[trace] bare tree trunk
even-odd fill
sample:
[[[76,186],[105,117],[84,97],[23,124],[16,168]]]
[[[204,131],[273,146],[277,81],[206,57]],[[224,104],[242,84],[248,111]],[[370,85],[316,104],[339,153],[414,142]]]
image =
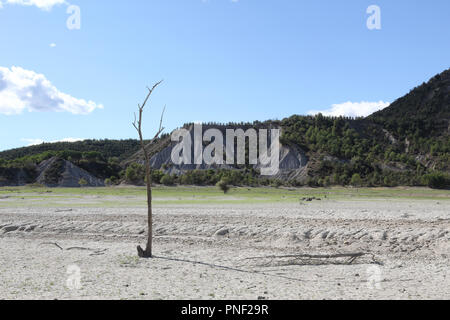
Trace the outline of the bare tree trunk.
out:
[[[161,81],[153,85],[152,89],[148,88],[149,92],[142,106],[138,105],[139,111],[139,118],[137,121],[135,113],[135,120],[133,124],[137,131],[139,135],[142,150],[143,150],[146,172],[145,176],[147,189],[148,218],[148,236],[146,248],[145,250],[140,246],[137,247],[138,255],[142,258],[152,258],[152,251],[153,247],[152,243],[153,239],[153,224],[152,201],[152,184],[151,173],[150,156],[146,148],[142,132],[142,121],[143,111],[146,104],[151,95],[156,88],[158,86],[163,82]],[[159,129],[157,133],[154,138],[150,141],[150,145],[157,139],[164,129],[162,125],[165,108],[164,109],[161,116]]]

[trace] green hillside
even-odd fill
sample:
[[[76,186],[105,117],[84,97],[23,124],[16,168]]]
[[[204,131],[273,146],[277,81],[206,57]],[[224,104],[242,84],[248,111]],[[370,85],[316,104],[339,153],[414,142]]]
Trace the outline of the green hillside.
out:
[[[303,185],[318,186],[341,185],[368,186],[419,186],[426,185],[439,188],[450,188],[450,69],[434,77],[428,82],[414,89],[408,94],[392,103],[389,107],[366,118],[355,119],[343,117],[305,116],[297,115],[278,121],[255,122],[251,126],[262,127],[282,127],[282,145],[300,147],[310,159],[307,168],[307,178],[302,180],[274,181],[259,178],[258,171],[248,166],[233,171],[211,170],[189,172],[182,176],[169,176],[163,172],[154,172],[154,181],[158,183],[171,184],[177,183],[201,185],[211,185],[223,180],[236,185]],[[0,152],[0,185],[28,183],[37,176],[40,162],[54,157],[67,160],[101,179],[108,179],[108,183],[118,183],[122,181],[139,184],[143,182],[143,167],[137,163],[140,158],[138,140],[87,140],[82,142],[45,144]],[[167,146],[167,134],[162,141],[151,146],[153,154],[161,146]],[[226,124],[231,127],[245,127],[250,124]],[[225,124],[209,124],[223,127]]]
[[[20,148],[0,152],[0,159],[9,160],[19,159],[25,157],[34,156],[48,152],[56,154],[57,152],[66,151],[71,151],[83,153],[90,152],[100,152],[105,158],[116,157],[122,160],[130,156],[139,150],[140,144],[138,140],[129,139],[127,140],[87,140],[76,142],[43,143],[43,144]]]

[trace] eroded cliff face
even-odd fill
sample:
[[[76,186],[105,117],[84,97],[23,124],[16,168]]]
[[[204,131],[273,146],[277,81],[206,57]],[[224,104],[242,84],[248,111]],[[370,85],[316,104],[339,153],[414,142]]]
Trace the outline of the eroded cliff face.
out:
[[[237,170],[239,166],[226,164],[218,165],[209,165],[204,162],[201,164],[194,164],[194,145],[191,146],[191,155],[190,164],[186,164],[176,165],[172,160],[172,153],[177,143],[171,141],[167,139],[156,145],[149,146],[149,150],[152,155],[151,160],[151,165],[153,169],[161,170],[168,174],[172,174],[180,175],[186,172],[194,170],[216,170],[220,169],[233,170]],[[307,170],[309,159],[305,152],[297,146],[288,146],[280,145],[279,171],[276,175],[270,177],[281,179],[290,179],[303,180],[307,178]],[[203,126],[203,132],[209,129],[217,129],[223,133],[224,139],[224,147],[228,141],[226,140],[225,127]],[[142,150],[132,157],[133,161],[144,164]],[[257,165],[252,166],[259,171],[263,166],[259,160]],[[192,138],[194,135],[194,131],[192,126],[188,129]],[[208,144],[204,142],[203,147],[203,153]],[[248,127],[241,128],[246,131]],[[158,152],[158,146],[160,151]]]
[[[303,150],[297,146],[281,146],[280,155],[280,168],[279,173],[272,177],[281,180],[294,180],[302,182],[306,181],[308,177],[308,170],[309,158]]]
[[[59,159],[55,157],[44,161],[38,166],[39,175],[36,181],[38,183],[50,187],[80,187],[79,181],[83,179],[87,182],[86,187],[100,187],[105,185],[103,181],[97,178],[70,162],[66,160]]]
[[[226,169],[236,169],[236,166],[226,165],[228,164],[218,165],[209,165],[204,163],[200,164],[190,164],[174,165],[171,157],[175,144],[171,144],[156,154],[150,160],[152,168],[165,171],[166,173],[177,174],[192,170]],[[279,165],[280,171],[287,171],[296,170],[305,167],[308,162],[308,158],[304,152],[298,147],[282,146],[280,148],[280,163]],[[254,165],[254,169],[261,169],[262,166],[260,162],[258,165]],[[137,162],[143,163],[142,159]],[[192,155],[191,163],[193,163],[193,157]]]

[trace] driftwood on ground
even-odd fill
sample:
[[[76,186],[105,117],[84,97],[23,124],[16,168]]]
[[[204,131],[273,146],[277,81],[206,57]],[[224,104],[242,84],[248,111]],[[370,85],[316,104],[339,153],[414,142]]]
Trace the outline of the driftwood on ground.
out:
[[[82,247],[74,247],[64,248],[57,243],[49,242],[43,242],[45,243],[41,243],[40,246],[49,245],[54,246],[58,248],[62,251],[70,251],[77,250],[84,251],[88,251],[93,252],[89,255],[100,255],[104,254],[107,250],[108,249],[94,249]]]
[[[365,256],[372,255],[372,263],[378,264],[382,265],[382,263],[376,260],[374,255],[371,253],[356,252],[358,253],[353,253],[331,254],[296,254],[286,255],[274,256],[276,255],[271,256],[253,257],[246,258],[246,260],[254,260],[273,259],[271,260],[278,259],[286,259],[290,258],[295,259],[309,259],[326,260],[330,260],[342,258],[349,258],[346,262],[340,264],[344,264],[351,265],[358,258]]]

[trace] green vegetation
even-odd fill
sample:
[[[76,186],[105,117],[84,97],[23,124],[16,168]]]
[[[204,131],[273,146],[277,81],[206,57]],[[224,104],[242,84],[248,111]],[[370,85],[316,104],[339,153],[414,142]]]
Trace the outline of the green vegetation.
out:
[[[248,204],[285,203],[300,204],[309,204],[301,199],[314,197],[326,201],[330,200],[337,201],[361,201],[365,200],[398,201],[432,200],[437,201],[450,201],[450,195],[449,191],[424,188],[328,188],[324,189],[310,188],[248,188],[239,187],[230,189],[226,197],[223,191],[216,187],[172,187],[158,186],[153,189],[154,203],[159,206],[172,205]],[[125,208],[138,207],[146,208],[146,187],[140,187],[68,188],[16,187],[0,188],[0,207],[34,207],[65,208],[90,207],[94,208],[109,207],[121,207]]]
[[[161,178],[160,183],[166,186],[169,186],[174,185],[175,178],[174,180],[173,176],[167,174],[165,175]]]
[[[46,158],[54,156],[60,156],[64,158],[68,157],[69,155],[60,154],[65,152],[74,153],[74,157],[80,157],[81,153],[85,155],[90,152],[96,152],[101,154],[103,158],[109,159],[107,158],[117,157],[120,161],[129,157],[139,150],[140,144],[138,140],[129,139],[127,140],[88,140],[70,143],[69,142],[45,143],[39,145],[21,148],[0,152],[0,159],[9,160],[23,159],[35,156],[43,155],[47,153],[52,154]]]
[[[78,182],[78,183],[81,187],[85,187],[88,183],[84,178],[81,178]]]
[[[361,176],[359,174],[355,173],[352,177],[350,184],[351,184],[351,185],[356,187],[361,186],[362,182]]]
[[[144,167],[142,165],[135,163],[133,163],[126,169],[125,174],[125,181],[130,184],[141,185],[142,185],[144,181],[145,171]]]
[[[384,110],[373,114],[369,119],[375,123],[381,125],[393,135],[397,139],[404,150],[408,149],[408,152],[414,154],[431,154],[435,157],[439,158],[449,164],[450,142],[448,135],[450,112],[450,69],[434,77],[427,83],[413,89],[410,93],[394,102],[391,106]]]
[[[217,183],[217,187],[224,192],[224,194],[228,193],[228,192],[230,189],[230,187],[227,180],[223,179],[221,180]]]
[[[57,159],[52,163],[50,164],[50,168],[46,172],[44,178],[44,183],[47,185],[52,186],[57,185],[59,181],[64,170],[64,161],[61,159]]]
[[[441,173],[437,172],[439,173],[434,173],[427,175],[424,176],[424,183],[433,189],[449,189],[450,187],[450,175]]]
[[[152,181],[157,184],[176,185],[216,186],[220,181],[226,181],[228,186],[255,186],[292,187],[303,186],[318,187],[341,186],[371,187],[426,186],[434,188],[450,188],[449,178],[450,168],[450,70],[446,70],[396,101],[389,107],[366,118],[326,117],[320,114],[316,116],[304,116],[296,115],[282,120],[250,123],[229,123],[228,127],[253,128],[282,127],[281,141],[283,145],[302,148],[309,160],[307,176],[297,180],[273,180],[262,178],[257,170],[248,165],[238,166],[233,170],[194,170],[180,176],[168,174],[168,166],[152,172]],[[42,161],[55,158],[51,171],[46,173],[45,182],[48,186],[56,184],[62,171],[62,160],[67,160],[103,180],[109,187],[123,182],[135,185],[145,184],[144,167],[137,163],[138,156],[132,157],[139,149],[138,140],[88,140],[80,142],[48,144],[0,152],[0,185],[17,185],[35,182],[38,166]],[[151,153],[168,141],[166,134],[151,148]],[[210,123],[211,126],[225,126],[215,123]]]

